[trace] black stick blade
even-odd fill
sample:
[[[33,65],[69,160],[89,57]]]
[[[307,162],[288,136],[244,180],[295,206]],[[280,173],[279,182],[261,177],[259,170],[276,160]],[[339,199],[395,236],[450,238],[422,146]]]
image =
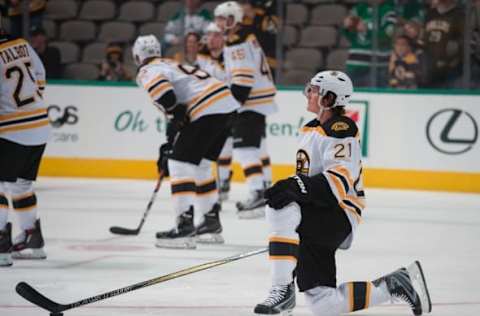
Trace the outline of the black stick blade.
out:
[[[63,305],[57,303],[49,299],[40,293],[28,284],[24,282],[19,282],[16,287],[16,292],[25,299],[30,302],[36,305],[53,313],[57,313],[63,310]]]
[[[115,226],[111,227],[110,228],[110,232],[114,234],[121,235],[138,235],[139,232],[138,229],[131,229]]]

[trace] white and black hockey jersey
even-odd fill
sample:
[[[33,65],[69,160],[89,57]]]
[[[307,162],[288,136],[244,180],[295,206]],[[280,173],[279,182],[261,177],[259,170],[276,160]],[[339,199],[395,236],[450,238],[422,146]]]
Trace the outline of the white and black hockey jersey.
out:
[[[271,72],[264,53],[254,34],[248,32],[246,28],[242,28],[236,33],[228,37],[224,49],[224,53],[225,67],[230,85],[236,85],[251,88],[250,94],[238,112],[247,111],[254,111],[266,115],[274,113],[278,110],[274,99],[276,94],[276,89],[273,81]]]
[[[207,49],[203,49],[197,56],[197,63],[200,68],[208,73],[217,79],[223,82],[228,82],[228,77],[225,68],[224,58],[222,53],[218,58],[213,57]]]
[[[12,38],[0,35],[0,138],[24,145],[41,145],[47,142],[50,132],[50,126],[47,112],[47,108],[43,99],[43,92],[45,88],[45,70],[41,61],[36,53],[26,40],[19,38]]]
[[[301,129],[296,160],[296,173],[311,177],[321,174],[326,178],[330,188],[340,206],[346,213],[352,226],[352,234],[360,222],[362,211],[365,206],[365,195],[363,189],[361,152],[360,139],[358,129],[354,121],[345,116],[335,116],[323,124],[316,119],[311,121]],[[345,249],[349,247],[353,236],[346,243]]]
[[[226,84],[216,79],[206,72],[196,67],[180,64],[172,60],[157,58],[140,68],[137,77],[137,83],[145,89],[156,106],[162,106],[156,103],[163,95],[169,91],[173,91],[177,99],[177,103],[187,104],[187,112],[191,121],[193,121],[203,116],[213,114],[230,113],[236,110],[239,106],[231,94],[230,90]]]

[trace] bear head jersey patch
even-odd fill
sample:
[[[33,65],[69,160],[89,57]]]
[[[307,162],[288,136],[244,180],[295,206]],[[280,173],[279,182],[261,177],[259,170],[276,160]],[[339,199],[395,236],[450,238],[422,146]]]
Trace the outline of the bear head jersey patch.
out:
[[[301,149],[297,151],[296,160],[296,173],[308,176],[310,167],[310,160],[309,156],[307,152]]]

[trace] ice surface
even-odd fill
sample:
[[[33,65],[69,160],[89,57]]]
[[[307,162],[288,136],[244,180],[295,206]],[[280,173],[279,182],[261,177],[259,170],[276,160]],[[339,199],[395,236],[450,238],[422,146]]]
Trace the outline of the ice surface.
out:
[[[262,220],[238,220],[235,214],[234,201],[225,203],[221,216],[224,227],[225,246],[200,245],[197,250],[167,250],[154,248],[154,235],[157,230],[170,228],[173,222],[168,183],[164,184],[142,233],[136,237],[113,236],[109,232],[109,226],[118,225],[134,228],[138,223],[155,184],[151,181],[64,179],[40,178],[37,187],[38,197],[48,257],[47,261],[15,261],[13,268],[0,268],[0,316],[28,316],[49,314],[19,297],[13,290],[18,281],[27,281],[56,302],[67,303],[198,264],[266,246],[266,223]],[[416,259],[422,261],[433,302],[433,315],[478,315],[480,311],[480,195],[369,189],[367,193],[368,206],[352,249],[338,252],[338,281],[374,279]],[[170,281],[67,312],[64,315],[114,316],[131,315],[190,315],[221,316],[252,315],[253,306],[265,298],[269,285],[269,271],[266,254],[254,257]],[[407,306],[397,305],[373,308],[354,315],[411,315]],[[243,198],[246,192],[244,184],[233,184],[232,200]],[[300,293],[294,315],[310,315]]]

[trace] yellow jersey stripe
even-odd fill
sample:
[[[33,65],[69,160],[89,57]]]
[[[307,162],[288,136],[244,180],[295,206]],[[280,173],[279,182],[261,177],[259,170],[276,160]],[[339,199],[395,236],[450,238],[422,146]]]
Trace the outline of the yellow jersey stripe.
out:
[[[2,50],[16,45],[23,44],[27,44],[27,42],[22,38],[17,39],[12,41],[7,41],[6,43],[0,44],[0,50]]]
[[[210,93],[219,88],[223,86],[224,86],[224,84],[220,82],[215,84],[214,84],[209,87],[208,87],[206,91],[193,98],[191,101],[187,102],[188,106],[189,107],[193,106],[199,100]]]
[[[191,117],[194,118],[202,111],[214,104],[216,102],[230,95],[230,91],[228,90],[225,91],[215,96],[214,96],[205,103],[200,106],[191,113]]]
[[[314,132],[318,133],[323,136],[326,136],[326,133],[322,127],[318,126],[319,127],[303,127],[301,130],[301,132],[307,133],[308,132]]]
[[[247,106],[264,105],[271,104],[274,100],[273,98],[270,98],[266,99],[257,100],[249,101],[248,101],[243,105]]]
[[[274,88],[265,88],[267,89],[262,89],[252,90],[250,94],[250,96],[254,96],[264,94],[269,94],[276,93],[277,90]]]
[[[241,73],[250,75],[255,73],[255,70],[252,68],[235,68],[231,70],[232,75],[233,74],[239,74],[237,73],[243,74]]]
[[[168,90],[173,90],[173,86],[168,82],[165,82],[161,84],[150,93],[150,96],[155,99],[155,98],[159,98],[162,95]]]
[[[268,239],[270,240],[268,241],[272,242],[276,242],[287,243],[292,244],[299,245],[299,241],[300,240],[296,239],[281,237],[272,237]]]
[[[14,132],[24,130],[37,128],[45,126],[49,124],[49,119],[45,119],[40,121],[32,123],[26,124],[16,124],[12,126],[11,126],[0,128],[0,133]]]
[[[8,121],[9,120],[13,119],[26,118],[30,116],[34,116],[42,114],[47,114],[47,109],[45,108],[39,108],[41,109],[37,109],[30,111],[22,111],[6,114],[0,115],[0,122]]]
[[[162,75],[159,75],[157,76],[151,80],[146,84],[145,83],[144,87],[147,91],[159,81],[164,80],[168,80],[167,78]]]

